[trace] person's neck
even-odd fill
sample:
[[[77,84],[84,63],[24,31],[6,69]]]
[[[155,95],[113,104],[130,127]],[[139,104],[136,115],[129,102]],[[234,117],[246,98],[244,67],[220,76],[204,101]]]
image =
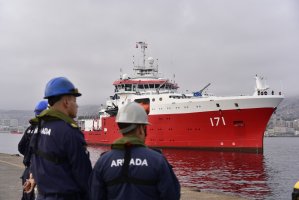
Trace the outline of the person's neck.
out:
[[[64,107],[62,105],[58,104],[57,105],[55,104],[50,108],[53,109],[55,111],[61,112],[62,113],[66,115],[66,116],[70,116],[69,115],[66,109],[64,109]]]
[[[142,141],[143,142],[145,142],[141,136],[134,132],[133,133],[129,133],[123,136],[124,137],[135,137]]]

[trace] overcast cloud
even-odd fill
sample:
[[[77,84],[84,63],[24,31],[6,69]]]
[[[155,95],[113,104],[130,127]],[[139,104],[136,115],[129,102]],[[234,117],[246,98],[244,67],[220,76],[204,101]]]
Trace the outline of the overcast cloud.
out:
[[[70,79],[84,95],[78,99],[79,105],[104,103],[107,97],[113,94],[113,83],[120,75],[120,68],[128,74],[132,74],[132,56],[140,53],[135,48],[135,41],[146,41],[149,45],[147,55],[159,59],[159,71],[171,79],[175,73],[175,81],[180,85],[180,91],[196,91],[208,83],[213,83],[208,90],[216,95],[229,95],[252,94],[255,86],[254,79],[255,74],[263,75],[267,80],[267,84],[276,91],[282,90],[286,97],[298,95],[299,53],[299,0],[195,0],[191,1],[155,0],[148,1],[138,0],[131,1],[117,0],[0,0],[0,67],[1,71],[0,86],[0,109],[33,109],[36,102],[42,99],[46,83],[52,78],[58,76],[64,76]]]

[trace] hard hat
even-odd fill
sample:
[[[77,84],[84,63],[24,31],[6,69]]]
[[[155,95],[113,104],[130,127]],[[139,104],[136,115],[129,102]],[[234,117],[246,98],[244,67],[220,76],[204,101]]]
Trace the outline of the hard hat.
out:
[[[47,109],[48,105],[48,102],[46,101],[39,101],[34,110],[35,114],[35,115],[39,115],[43,110]]]
[[[151,123],[148,122],[148,115],[147,115],[145,110],[144,109],[141,105],[135,102],[131,102],[126,105],[119,110],[116,117],[116,123],[138,124],[143,124],[147,125]],[[125,133],[130,131],[134,129],[137,126],[133,127],[133,125],[130,129],[130,127],[124,128],[127,130],[120,130],[121,133]]]
[[[44,98],[47,99],[51,97],[63,95],[73,95],[77,97],[82,95],[81,94],[78,90],[67,78],[63,77],[58,77],[50,80],[47,84],[45,90],[45,94]]]
[[[294,200],[299,198],[299,180],[294,186],[294,188],[292,194],[292,199]]]

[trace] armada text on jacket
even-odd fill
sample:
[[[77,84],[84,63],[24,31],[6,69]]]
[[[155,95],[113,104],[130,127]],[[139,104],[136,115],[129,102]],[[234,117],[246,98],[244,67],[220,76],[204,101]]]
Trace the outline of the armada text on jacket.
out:
[[[146,125],[149,124],[147,115],[143,107],[138,104],[133,102],[128,104],[118,111],[116,118],[120,131],[123,135],[123,137],[115,141],[111,146],[112,150],[101,155],[101,156],[96,163],[90,178],[89,181],[89,192],[91,200],[110,200],[114,199],[121,200],[140,200],[138,199],[147,200],[168,200],[175,200],[180,198],[180,185],[177,178],[170,165],[162,154],[145,146],[146,130]]]

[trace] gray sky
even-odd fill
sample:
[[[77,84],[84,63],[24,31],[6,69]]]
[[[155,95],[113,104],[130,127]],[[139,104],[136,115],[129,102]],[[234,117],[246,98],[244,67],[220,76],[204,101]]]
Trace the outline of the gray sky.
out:
[[[135,41],[145,41],[149,44],[148,55],[159,59],[159,69],[166,77],[172,78],[175,73],[175,81],[180,85],[180,91],[195,91],[210,83],[209,92],[222,96],[227,95],[252,94],[255,86],[254,79],[255,74],[263,75],[267,80],[267,84],[277,91],[282,90],[286,97],[298,95],[299,53],[299,0],[176,0],[134,0],[130,1],[120,0],[5,0],[0,0],[0,67],[1,71],[0,86],[1,95],[0,102],[0,109],[33,109],[37,101],[42,99],[46,83],[52,78],[58,76],[64,76],[70,79],[84,95],[78,99],[79,104],[102,104],[113,92],[112,82],[120,77],[120,68],[128,74],[132,73],[132,56],[140,53],[135,48]]]

